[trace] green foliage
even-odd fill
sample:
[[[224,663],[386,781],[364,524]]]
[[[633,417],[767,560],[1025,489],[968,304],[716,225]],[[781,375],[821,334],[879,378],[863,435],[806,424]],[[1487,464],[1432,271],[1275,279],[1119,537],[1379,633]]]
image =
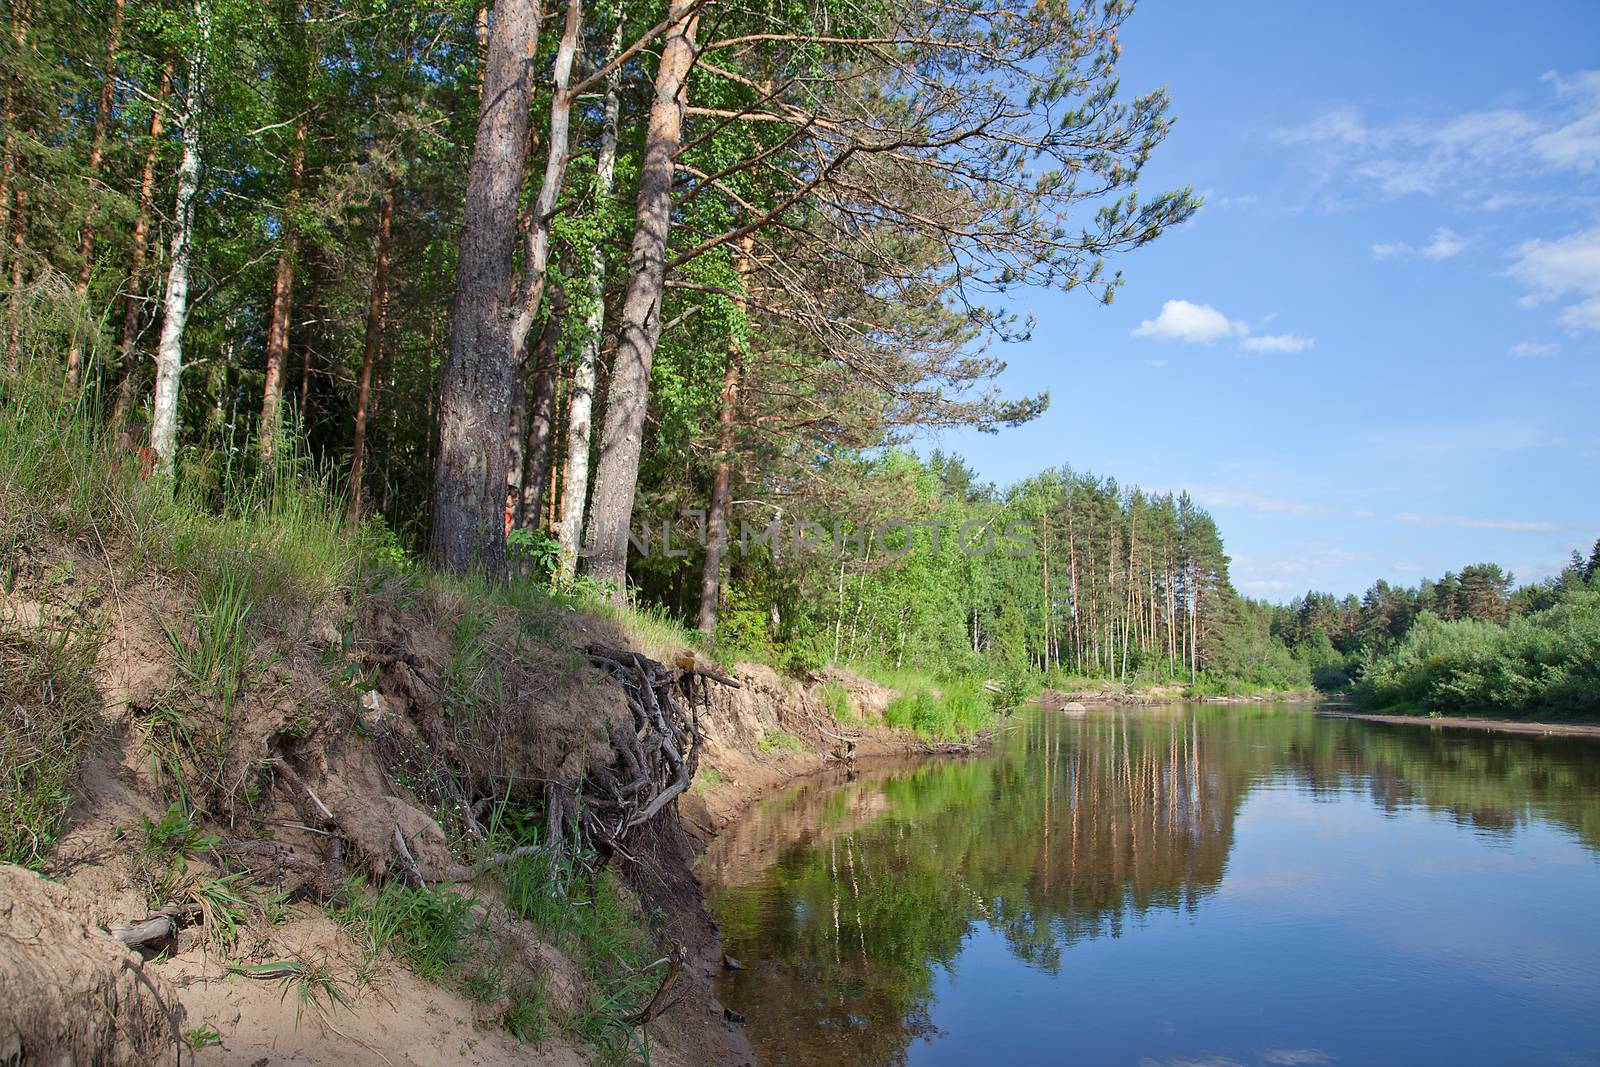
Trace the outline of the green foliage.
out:
[[[804,751],[806,746],[800,738],[785,730],[779,728],[766,732],[758,741],[758,748],[764,753],[781,752],[797,752]]]
[[[80,756],[102,731],[99,696],[94,687],[95,642],[87,635],[73,635],[66,626],[53,623],[25,630],[0,617],[0,861],[38,869],[44,863],[65,822]]]
[[[1600,589],[1576,589],[1556,605],[1504,625],[1473,619],[1443,619],[1429,612],[1422,613],[1399,646],[1371,663],[1354,689],[1363,707],[1410,709],[1456,714],[1471,713],[1564,717],[1600,715]]]
[[[550,585],[560,563],[560,543],[556,537],[542,530],[537,529],[515,528],[507,535],[507,547],[508,557],[517,571],[546,586]]]
[[[827,683],[820,689],[819,695],[825,708],[838,723],[851,724],[857,720],[857,716],[853,708],[848,691],[842,686],[835,683]]]
[[[252,965],[230,965],[229,970],[233,973],[250,979],[281,983],[280,999],[286,999],[292,992],[295,997],[295,1024],[298,1029],[305,1008],[309,1006],[324,1017],[335,1008],[351,1009],[355,1001],[327,961],[304,956]]]
[[[452,975],[468,953],[473,898],[446,890],[415,888],[392,881],[375,890],[358,883],[350,885],[338,914],[366,950],[374,954],[386,952],[403,961],[413,972],[426,979],[440,983]]]
[[[926,678],[910,679],[901,676],[902,685],[894,686],[902,691],[885,709],[885,720],[891,726],[912,731],[925,738],[948,741],[967,738],[993,725],[998,717],[988,694],[979,682],[969,679],[943,679],[936,682]]]

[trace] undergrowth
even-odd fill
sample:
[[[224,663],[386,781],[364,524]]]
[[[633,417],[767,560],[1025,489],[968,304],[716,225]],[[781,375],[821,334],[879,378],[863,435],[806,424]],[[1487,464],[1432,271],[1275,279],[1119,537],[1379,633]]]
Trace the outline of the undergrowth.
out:
[[[866,677],[898,693],[884,710],[885,721],[892,727],[909,730],[926,739],[945,741],[966,739],[996,724],[1002,713],[997,701],[985,688],[982,679],[961,676],[935,677],[912,670],[866,666],[856,668]]]
[[[62,829],[70,801],[70,787],[85,749],[102,732],[99,697],[93,683],[94,643],[58,624],[23,630],[5,618],[0,618],[0,861],[37,869],[42,865]]]

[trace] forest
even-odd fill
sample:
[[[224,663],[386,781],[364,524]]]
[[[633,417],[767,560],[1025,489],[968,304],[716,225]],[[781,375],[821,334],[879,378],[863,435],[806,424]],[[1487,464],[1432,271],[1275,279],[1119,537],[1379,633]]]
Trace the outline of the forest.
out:
[[[1581,678],[1451,696],[1401,680],[1409,640],[1494,644],[1498,655],[1567,662],[1593,611],[1567,594],[1588,576],[1513,592],[1498,568],[1477,565],[1411,592],[1380,583],[1359,600],[1312,595],[1281,608],[1236,594],[1216,523],[1186,495],[1154,495],[1061,465],[1008,488],[982,484],[960,458],[919,448],[929,431],[965,427],[996,433],[1039,416],[1051,398],[1000,393],[1001,351],[1029,333],[1004,300],[1019,285],[1082,292],[1085,316],[1121,285],[1115,260],[1190,218],[1201,202],[1189,189],[1141,192],[1138,177],[1174,121],[1163,90],[1130,94],[1118,80],[1119,32],[1130,3],[712,5],[705,0],[471,4],[317,0],[304,4],[29,0],[9,5],[0,159],[0,249],[5,379],[13,403],[42,391],[93,425],[106,450],[185,499],[224,513],[245,487],[293,478],[315,483],[392,565],[550,588],[592,604],[626,604],[706,647],[804,672],[828,663],[1043,681],[1179,682],[1197,693],[1354,686],[1371,702],[1448,709],[1483,699],[1569,708]]]

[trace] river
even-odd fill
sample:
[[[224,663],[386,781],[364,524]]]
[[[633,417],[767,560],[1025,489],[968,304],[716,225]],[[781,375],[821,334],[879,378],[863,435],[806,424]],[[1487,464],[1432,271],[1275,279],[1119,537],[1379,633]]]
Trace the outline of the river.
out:
[[[985,756],[838,768],[757,805],[715,841],[700,865],[712,913],[741,969],[724,972],[717,995],[747,1019],[746,1031],[763,1065],[1121,1064],[1152,1067],[1356,1064],[1600,1064],[1600,742],[1316,717],[1302,706],[1173,706],[1151,709],[1095,709],[1077,716],[1026,708]]]

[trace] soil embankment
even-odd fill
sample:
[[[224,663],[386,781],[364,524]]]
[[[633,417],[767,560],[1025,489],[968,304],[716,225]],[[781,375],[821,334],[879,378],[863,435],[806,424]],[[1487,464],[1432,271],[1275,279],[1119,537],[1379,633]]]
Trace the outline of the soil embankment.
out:
[[[438,877],[485,853],[493,808],[573,811],[596,766],[622,770],[617,734],[633,730],[627,691],[583,654],[596,645],[627,648],[631,637],[615,624],[556,605],[535,618],[480,603],[458,589],[416,580],[389,581],[312,605],[288,598],[253,603],[222,628],[227,599],[157,574],[116,575],[94,555],[71,548],[25,561],[0,600],[0,681],[34,677],[48,649],[55,675],[3,694],[8,717],[36,726],[58,703],[63,669],[78,671],[96,714],[70,758],[66,813],[29,858],[51,881],[7,865],[0,874],[31,891],[0,912],[0,975],[60,974],[96,993],[63,1007],[19,1002],[0,1015],[0,1062],[49,1058],[70,1035],[95,1062],[134,1062],[177,1049],[194,1064],[568,1065],[594,1061],[598,1043],[665,1065],[744,1064],[752,1059],[739,1028],[710,994],[722,951],[693,870],[700,846],[754,800],[804,775],[874,756],[942,751],[882,725],[892,692],[839,671],[801,682],[760,666],[739,665],[736,687],[700,683],[685,667],[681,712],[694,707],[703,740],[695,784],[652,819],[625,829],[609,859],[624,909],[649,926],[653,944],[625,1008],[597,1018],[594,1001],[630,979],[599,949],[511,907],[509,882],[497,875]],[[423,882],[435,911],[462,899],[451,925],[410,925],[375,949],[376,919],[351,921],[351,900]],[[849,694],[844,721],[823,702],[823,686]],[[447,929],[456,943],[427,944],[428,931]],[[34,943],[43,929],[52,931],[49,951]]]

